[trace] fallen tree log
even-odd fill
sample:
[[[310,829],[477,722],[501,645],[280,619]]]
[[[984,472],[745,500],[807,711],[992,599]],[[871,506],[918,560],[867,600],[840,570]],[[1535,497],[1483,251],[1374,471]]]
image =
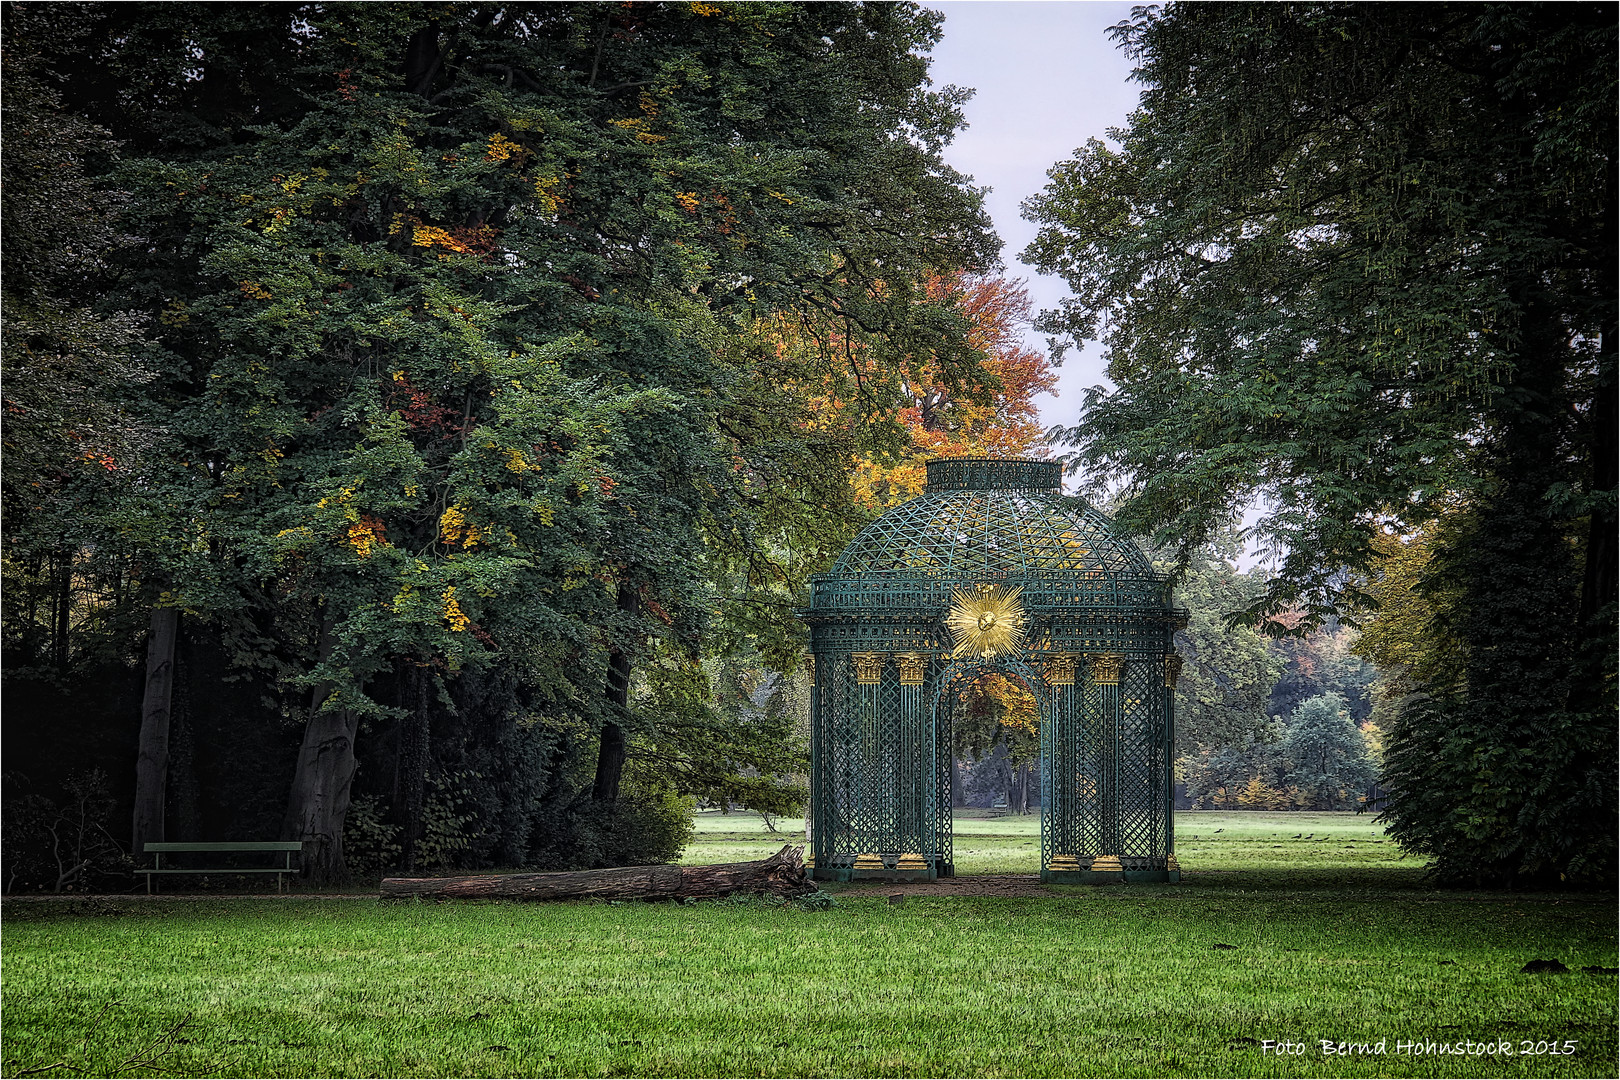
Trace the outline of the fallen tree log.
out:
[[[381,897],[492,898],[524,900],[717,898],[735,893],[760,893],[788,897],[812,893],[816,887],[806,880],[802,862],[802,847],[787,845],[770,858],[748,862],[699,866],[656,865],[554,873],[462,876],[439,878],[392,878],[381,881]]]

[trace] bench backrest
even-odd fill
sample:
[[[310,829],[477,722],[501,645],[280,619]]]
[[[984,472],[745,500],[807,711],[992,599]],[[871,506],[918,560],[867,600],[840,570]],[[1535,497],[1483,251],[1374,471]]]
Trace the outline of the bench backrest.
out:
[[[227,842],[211,843],[189,842],[149,842],[144,845],[145,852],[238,852],[301,851],[304,845],[299,841],[274,841],[272,842]]]

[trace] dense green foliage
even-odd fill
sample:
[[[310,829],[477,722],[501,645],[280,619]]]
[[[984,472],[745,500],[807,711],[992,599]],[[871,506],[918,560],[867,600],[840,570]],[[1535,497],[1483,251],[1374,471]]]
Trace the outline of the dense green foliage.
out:
[[[1230,747],[1266,732],[1269,718],[1268,705],[1283,666],[1274,648],[1265,637],[1248,628],[1227,626],[1225,614],[1248,603],[1263,584],[1259,574],[1239,571],[1237,564],[1238,547],[1235,535],[1228,530],[1219,540],[1194,554],[1175,593],[1177,603],[1188,610],[1188,625],[1176,635],[1177,652],[1184,662],[1178,677],[1174,702],[1177,745],[1181,754],[1194,754],[1203,749]]]
[[[123,200],[94,181],[92,172],[105,164],[115,148],[109,132],[61,109],[56,81],[38,54],[62,43],[61,29],[45,11],[32,8],[7,13],[2,95],[7,148],[0,160],[0,202],[8,239],[0,250],[0,347],[5,358],[3,516],[5,606],[8,640],[23,646],[8,656],[7,679],[60,676],[102,658],[108,642],[121,628],[93,618],[74,599],[74,576],[90,571],[107,582],[106,561],[98,559],[85,509],[102,503],[115,485],[108,467],[139,452],[144,441],[130,411],[126,390],[141,383],[146,374],[134,352],[142,319],[132,311],[98,301],[112,274],[107,260],[122,241],[116,217]],[[123,584],[114,572],[107,584],[116,602]]]
[[[1353,804],[1357,795],[1367,789],[1374,777],[1373,765],[1364,740],[1350,716],[1343,698],[1335,693],[1312,698],[1300,704],[1290,717],[1279,749],[1287,764],[1289,786],[1298,788],[1312,806],[1337,809]]]
[[[71,494],[57,526],[33,528],[31,562],[8,545],[7,568],[118,624],[104,667],[130,669],[150,607],[184,612],[172,717],[171,810],[178,831],[274,832],[293,772],[288,829],[314,803],[340,835],[351,773],[368,822],[350,838],[409,865],[586,864],[673,854],[686,797],[735,798],[791,809],[803,760],[781,703],[742,710],[714,658],[748,670],[793,670],[801,653],[790,612],[805,582],[859,522],[847,479],[856,456],[901,447],[902,359],[931,355],[943,384],[979,395],[981,358],[956,294],[923,287],[934,276],[990,268],[995,247],[975,194],[938,156],[961,121],[957,95],[927,90],[925,60],[941,18],[908,4],[108,5],[7,6],[7,137],[30,135],[26,153],[7,153],[7,231],[50,220],[7,254],[7,407],[53,397],[63,416],[109,381],[149,438],[138,455],[113,437],[91,441],[96,499]],[[69,665],[46,654],[48,620],[7,588],[8,703],[20,703],[10,673],[49,667],[29,701],[59,705]],[[12,338],[32,334],[68,357],[69,315],[135,357],[91,379],[63,362],[56,383],[13,360]],[[64,219],[89,202],[83,230],[106,315],[73,314],[56,283],[92,284],[85,267],[59,267]],[[228,774],[255,773],[256,797],[211,818],[201,755]],[[353,746],[357,766],[322,772],[319,755],[334,739]],[[56,450],[43,420],[21,432],[29,461]],[[329,834],[323,872],[342,877],[341,849]],[[35,156],[69,167],[41,186]],[[94,177],[80,164],[79,147],[96,148]],[[90,409],[80,439],[107,428]]]
[[[1146,89],[1117,150],[1094,142],[1053,168],[1049,187],[1026,206],[1043,228],[1027,257],[1068,279],[1076,295],[1046,321],[1054,334],[1103,339],[1116,392],[1094,391],[1070,438],[1089,467],[1127,482],[1119,520],[1176,544],[1184,560],[1258,497],[1263,511],[1254,533],[1280,560],[1269,588],[1235,615],[1255,626],[1298,612],[1303,630],[1366,605],[1378,542],[1445,521],[1420,588],[1439,601],[1423,634],[1462,658],[1461,680],[1426,690],[1388,731],[1389,814],[1399,835],[1448,879],[1555,883],[1562,879],[1612,881],[1615,846],[1614,692],[1616,388],[1615,17],[1606,6],[1312,4],[1144,7],[1118,31]]]

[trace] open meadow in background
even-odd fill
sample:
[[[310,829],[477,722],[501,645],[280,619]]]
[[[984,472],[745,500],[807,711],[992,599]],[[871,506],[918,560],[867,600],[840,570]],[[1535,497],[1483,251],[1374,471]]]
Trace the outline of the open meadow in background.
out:
[[[1437,891],[1366,814],[1183,812],[1177,818],[1182,885],[1040,886],[1035,881],[1039,815],[957,817],[957,883],[835,886],[804,904],[745,899],[685,903],[408,903],[315,896],[5,900],[4,1075],[659,1076],[827,1075],[1573,1077],[1611,1075],[1615,1059],[1615,902],[1610,895]],[[702,863],[757,858],[803,837],[802,820],[702,813],[683,861]],[[1324,1055],[1319,1040],[1386,1045],[1384,1054]],[[1491,1043],[1490,1054],[1441,1055],[1433,1045]],[[1567,973],[1521,973],[1532,960],[1558,960]],[[1298,1055],[1269,1052],[1266,1041],[1298,1045]],[[1019,885],[1013,895],[988,894],[984,884]],[[898,907],[887,895],[914,889]],[[1430,1051],[1398,1053],[1402,1041]]]
[[[1406,857],[1373,815],[1342,812],[1177,811],[1176,818],[1176,855],[1190,874],[1269,870],[1314,871],[1377,869],[1400,871],[1416,882],[1421,876],[1421,863]],[[1040,819],[1038,811],[1025,815],[961,808],[954,810],[953,841],[958,875],[1039,873]],[[696,830],[682,857],[682,863],[695,864],[762,858],[786,843],[805,843],[803,818],[765,818],[753,813],[704,811],[695,816]]]

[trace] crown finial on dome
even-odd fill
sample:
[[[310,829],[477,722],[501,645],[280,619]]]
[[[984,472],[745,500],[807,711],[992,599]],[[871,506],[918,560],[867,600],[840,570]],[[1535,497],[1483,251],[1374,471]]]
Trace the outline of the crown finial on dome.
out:
[[[1001,490],[1018,489],[1062,492],[1062,466],[1059,462],[1028,459],[994,458],[943,458],[926,462],[927,491],[970,490]]]

